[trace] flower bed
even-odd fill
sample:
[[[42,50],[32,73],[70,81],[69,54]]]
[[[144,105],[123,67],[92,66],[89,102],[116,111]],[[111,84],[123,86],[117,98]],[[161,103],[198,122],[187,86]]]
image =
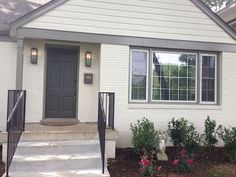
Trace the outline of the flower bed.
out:
[[[177,173],[171,161],[170,162],[158,161],[158,165],[162,166],[162,176],[165,177],[236,177],[236,164],[230,164],[226,162],[227,158],[225,155],[223,148],[217,148],[214,153],[210,153],[206,150],[202,153],[209,158],[203,158],[203,155],[199,155],[194,163],[194,167],[192,172],[184,174],[180,173]],[[111,177],[139,177],[139,164],[140,160],[136,153],[134,149],[127,148],[129,149],[116,149],[116,159],[109,159],[109,164],[108,168],[111,175]],[[171,147],[167,147],[167,155],[171,154],[175,154],[177,148]]]
[[[162,177],[166,176],[189,177],[196,177],[200,176],[209,177],[236,177],[236,127],[230,127],[226,128],[221,125],[217,126],[216,121],[212,119],[208,116],[204,123],[204,133],[200,134],[196,129],[193,123],[186,119],[185,118],[173,119],[168,123],[168,136],[164,133],[155,129],[154,123],[146,118],[139,120],[135,123],[131,123],[131,130],[133,135],[132,142],[135,149],[123,150],[118,150],[118,159],[114,161],[109,161],[109,169],[112,177],[124,177],[129,176],[136,177]],[[224,148],[220,148],[216,146],[220,138],[224,143]],[[174,147],[165,147],[169,135],[169,137]],[[165,161],[160,161],[165,153],[167,154],[168,158],[162,158],[167,160]],[[230,162],[231,164],[226,164]]]

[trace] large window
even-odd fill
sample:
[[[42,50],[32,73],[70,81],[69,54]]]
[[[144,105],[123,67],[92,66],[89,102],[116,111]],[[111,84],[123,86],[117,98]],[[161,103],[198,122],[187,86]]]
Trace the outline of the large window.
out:
[[[197,54],[183,53],[159,52],[153,52],[152,65],[153,74],[152,75],[152,101],[188,101],[192,102],[196,101],[196,68]]]
[[[130,70],[130,102],[179,102],[217,104],[217,69],[217,55],[213,54],[206,54],[198,52],[177,52],[169,51],[147,50],[132,49],[130,55],[131,59]]]
[[[142,50],[132,50],[131,53],[131,76],[132,74],[131,81],[131,100],[142,101],[144,100],[145,102],[147,99],[147,91],[148,73],[148,51]]]

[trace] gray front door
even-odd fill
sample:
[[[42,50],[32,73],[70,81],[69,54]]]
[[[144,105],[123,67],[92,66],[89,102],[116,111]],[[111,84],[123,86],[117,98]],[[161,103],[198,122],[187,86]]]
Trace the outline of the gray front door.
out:
[[[78,50],[74,49],[51,48],[47,48],[47,65],[46,98],[46,109],[45,118],[76,118],[76,96],[77,74],[77,62]]]

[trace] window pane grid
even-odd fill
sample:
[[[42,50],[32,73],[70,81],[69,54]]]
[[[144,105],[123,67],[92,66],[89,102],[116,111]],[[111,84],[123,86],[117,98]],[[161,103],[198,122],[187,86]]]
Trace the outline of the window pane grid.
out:
[[[153,84],[152,88],[153,93],[152,98],[155,102],[155,100],[180,101],[195,101],[195,91],[196,83],[195,85],[196,77],[196,55],[192,55],[191,61],[189,64],[189,55],[187,54],[177,54],[178,58],[178,61],[175,57],[174,61],[172,58],[173,63],[169,62],[167,65],[167,63],[161,64],[158,60],[155,54],[162,54],[167,55],[167,59],[168,58],[168,54],[164,53],[155,53],[154,51],[153,66],[153,78],[152,82]],[[158,90],[160,93],[156,93]],[[181,60],[180,62],[181,58],[182,56],[182,62]],[[161,96],[156,96],[156,95],[160,95]]]
[[[201,70],[202,74],[201,75],[201,100],[202,102],[215,103],[216,99],[216,90],[215,86],[216,82],[216,56],[212,55],[205,55],[203,54],[201,59],[202,63],[201,66]]]
[[[136,50],[131,52],[131,69],[132,73],[131,82],[131,100],[136,100],[145,101],[147,97],[146,89],[147,89],[147,67],[148,55],[147,51],[140,51]]]

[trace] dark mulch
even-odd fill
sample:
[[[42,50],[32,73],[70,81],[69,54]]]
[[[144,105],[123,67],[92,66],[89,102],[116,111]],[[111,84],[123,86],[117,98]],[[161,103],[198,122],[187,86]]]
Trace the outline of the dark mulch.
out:
[[[0,143],[0,176],[2,176],[5,172],[5,165],[2,161],[2,146]]]
[[[162,172],[163,177],[236,177],[236,164],[231,164],[227,163],[228,159],[225,154],[224,148],[218,148],[210,152],[206,149],[202,151],[199,155],[195,157],[196,160],[194,170],[189,174],[178,174],[175,172],[170,159],[170,162],[166,162],[160,161],[159,163],[163,168],[163,174]],[[139,163],[139,158],[132,148],[125,149],[116,149],[116,159],[109,159],[109,164],[108,169],[112,177],[140,177],[137,172],[139,168],[138,161]],[[171,147],[172,148],[167,148],[167,153],[169,158],[172,159],[177,150]]]

